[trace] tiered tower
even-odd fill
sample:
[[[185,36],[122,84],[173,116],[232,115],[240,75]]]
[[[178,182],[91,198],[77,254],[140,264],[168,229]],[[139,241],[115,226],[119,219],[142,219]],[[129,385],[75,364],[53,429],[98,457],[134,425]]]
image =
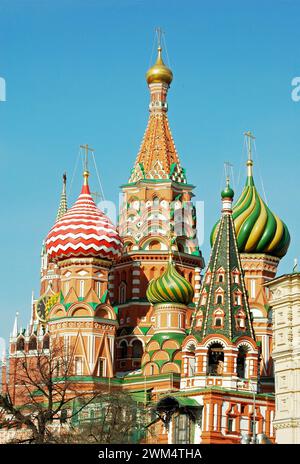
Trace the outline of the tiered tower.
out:
[[[272,350],[272,315],[270,311],[268,290],[264,284],[275,277],[280,260],[287,252],[290,241],[290,236],[287,226],[277,215],[273,213],[262,199],[256,188],[253,176],[252,144],[253,136],[250,132],[246,132],[248,150],[247,171],[247,177],[246,184],[240,197],[233,208],[233,218],[237,239],[237,243],[243,269],[253,325],[257,341],[261,347],[261,364],[260,368],[261,380],[266,391],[272,391],[274,386],[272,380],[273,369],[271,356]],[[213,244],[217,236],[219,224],[218,222],[212,231],[211,242]]]
[[[145,377],[145,383],[157,401],[156,411],[158,419],[151,424],[150,431],[154,434],[155,439],[149,434],[148,439],[151,444],[158,439],[162,443],[221,443],[260,442],[264,439],[275,440],[271,424],[274,413],[274,397],[259,393],[259,348],[256,342],[252,322],[232,214],[232,202],[234,194],[227,179],[227,184],[222,193],[222,215],[212,250],[208,267],[204,277],[200,293],[200,300],[194,315],[190,329],[186,331],[182,318],[192,297],[188,283],[179,276],[171,261],[167,271],[163,276],[150,282],[147,292],[148,299],[154,304],[154,312],[156,319],[155,332],[147,345],[143,359],[142,373]],[[163,382],[163,373],[172,372],[172,383]],[[180,372],[180,381],[177,381],[176,372]]]
[[[153,315],[154,321],[153,335],[146,346],[142,361],[142,372],[145,377],[168,373],[181,373],[181,364],[182,358],[181,349],[182,343],[186,336],[186,324],[188,309],[188,305],[192,302],[194,293],[192,286],[183,276],[178,273],[172,259],[172,252],[170,247],[169,261],[166,271],[159,277],[150,281],[147,290],[147,296],[148,300],[154,307]]]
[[[127,184],[122,186],[123,198],[119,221],[119,232],[124,242],[123,256],[114,267],[109,278],[110,298],[118,308],[120,325],[118,336],[118,350],[117,371],[126,371],[139,368],[144,347],[151,337],[155,316],[146,297],[146,290],[149,281],[162,275],[168,269],[168,237],[171,231],[177,235],[177,250],[172,257],[179,271],[195,289],[195,303],[199,296],[201,268],[205,265],[197,243],[196,230],[196,212],[191,200],[193,196],[193,186],[187,183],[185,171],[181,165],[170,130],[167,115],[167,93],[173,78],[172,72],[164,63],[162,57],[162,49],[159,44],[157,62],[148,70],[146,77],[150,92],[149,121],[135,164]],[[191,316],[191,309],[188,309],[187,327]]]
[[[183,354],[185,361],[182,384],[182,388],[209,387],[213,386],[231,389],[237,389],[241,384],[241,379],[250,380],[257,390],[258,364],[258,350],[253,330],[245,285],[232,216],[232,202],[234,193],[227,180],[227,186],[222,192],[222,215],[212,250],[209,264],[204,277],[200,297],[200,302],[194,317],[190,336],[184,341]]]
[[[46,248],[45,241],[43,241],[41,253],[41,262],[40,295],[45,295],[48,293],[57,293],[60,289],[60,272],[57,263],[49,260]],[[67,211],[67,196],[66,191],[67,177],[65,172],[63,175],[63,183],[61,196],[56,218],[56,223]]]
[[[83,175],[84,181],[81,192],[73,207],[60,215],[46,238],[46,248],[49,261],[57,265],[60,275],[60,291],[51,299],[46,300],[45,307],[40,309],[47,324],[51,338],[62,340],[65,352],[69,354],[74,376],[93,382],[97,377],[113,377],[114,370],[115,339],[117,324],[117,315],[110,304],[108,294],[108,273],[114,260],[121,254],[122,242],[116,230],[105,214],[97,208],[91,195],[88,183],[89,172],[86,165]]]

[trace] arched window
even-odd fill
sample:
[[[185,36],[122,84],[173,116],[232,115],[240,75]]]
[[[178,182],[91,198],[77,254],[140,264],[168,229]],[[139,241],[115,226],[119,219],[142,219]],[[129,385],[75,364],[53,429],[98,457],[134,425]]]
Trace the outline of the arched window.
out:
[[[159,198],[158,197],[154,197],[153,200],[153,206],[154,208],[159,206],[160,202]]]
[[[213,326],[216,328],[223,328],[224,324],[224,313],[222,309],[218,309],[214,311],[213,316],[214,316],[213,321]]]
[[[207,295],[206,291],[204,291],[202,292],[201,301],[201,305],[205,305],[207,300]]]
[[[120,304],[124,304],[126,301],[127,296],[126,295],[126,283],[122,281],[119,287],[119,302]]]
[[[206,277],[206,281],[205,279],[207,285],[208,283],[209,285],[211,278],[211,273],[209,272],[207,272]]]
[[[235,268],[232,272],[232,278],[234,283],[239,284],[240,280],[240,274],[237,268]]]
[[[43,339],[43,349],[49,349],[50,341],[49,335],[47,334],[46,334]]]
[[[230,410],[227,413],[227,433],[234,433],[236,429],[236,410],[235,412],[236,407],[235,406],[231,406]]]
[[[18,338],[17,343],[17,348],[16,346],[17,351],[24,351],[25,344],[24,339],[22,336]]]
[[[223,304],[223,297],[220,293],[219,295],[217,295],[216,303],[219,304]]]
[[[246,317],[245,312],[243,310],[239,310],[236,315],[236,325],[237,329],[244,330],[246,327],[245,321]]]
[[[29,341],[29,350],[36,350],[37,348],[37,340],[35,336],[32,336]]]
[[[237,376],[244,379],[245,377],[246,379],[246,358],[248,349],[244,346],[239,347],[239,348],[237,360]]]
[[[125,340],[123,340],[120,344],[121,351],[120,355],[121,359],[125,359],[127,356],[127,344]]]
[[[196,324],[197,328],[201,329],[203,322],[203,315],[202,311],[199,311],[198,316],[197,314]]]
[[[157,240],[152,240],[149,245],[149,250],[161,250],[161,243]]]
[[[195,350],[196,348],[194,344],[193,343],[187,346],[189,354],[187,358],[187,363],[188,375],[189,377],[194,376],[195,372],[196,361],[195,354]]]
[[[221,375],[223,374],[224,362],[224,355],[223,346],[219,343],[214,343],[209,347],[208,354],[208,375]]]
[[[222,318],[220,317],[216,317],[215,320],[215,326],[217,327],[221,327],[222,325]]]
[[[215,304],[223,304],[224,300],[224,290],[220,287],[216,289],[215,292],[214,296]]]
[[[236,306],[240,306],[241,304],[241,294],[237,292],[235,293],[234,294],[234,305]]]
[[[141,341],[139,340],[134,340],[132,344],[132,354],[133,358],[137,358],[139,359],[142,357],[143,353],[143,346]]]
[[[225,272],[223,267],[220,267],[217,271],[217,282],[221,283],[225,281],[224,280]]]

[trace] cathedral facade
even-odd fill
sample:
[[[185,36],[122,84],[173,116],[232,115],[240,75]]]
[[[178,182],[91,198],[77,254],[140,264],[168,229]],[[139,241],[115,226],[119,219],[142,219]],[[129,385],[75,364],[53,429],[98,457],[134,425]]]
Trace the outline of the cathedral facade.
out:
[[[164,64],[160,45],[156,62],[148,71],[146,77],[150,94],[149,121],[135,163],[127,181],[122,187],[122,201],[117,228],[96,205],[90,192],[88,164],[84,165],[82,190],[72,208],[67,207],[65,177],[56,221],[46,237],[42,247],[40,296],[32,301],[31,318],[26,330],[21,329],[16,318],[10,341],[8,368],[12,373],[17,359],[25,352],[33,357],[38,348],[48,353],[54,340],[60,340],[66,353],[71,357],[72,377],[82,391],[91,390],[100,383],[113,385],[140,396],[145,404],[156,411],[156,419],[150,422],[146,442],[171,443],[233,443],[267,441],[274,442],[274,386],[272,356],[272,320],[267,283],[275,277],[280,259],[286,254],[290,239],[287,227],[269,208],[261,197],[254,182],[250,132],[247,134],[248,148],[246,188],[233,206],[234,193],[228,178],[221,194],[220,217],[211,234],[211,255],[204,274],[205,263],[197,240],[196,210],[193,201],[193,186],[189,184],[174,143],[169,125],[167,96],[173,77],[172,71]],[[16,398],[18,393],[15,385],[7,384]],[[3,367],[4,384],[7,376]]]

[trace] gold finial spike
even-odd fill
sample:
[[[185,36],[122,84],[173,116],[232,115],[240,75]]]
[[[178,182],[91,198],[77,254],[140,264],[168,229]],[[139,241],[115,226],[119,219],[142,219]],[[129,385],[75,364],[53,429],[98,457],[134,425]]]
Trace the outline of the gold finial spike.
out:
[[[88,156],[89,152],[93,152],[96,151],[92,148],[90,148],[88,144],[84,145],[80,145],[80,148],[84,149],[84,170],[83,174],[84,180],[84,185],[88,185],[89,170],[88,169]]]
[[[251,131],[246,131],[244,134],[245,138],[246,136],[247,152],[248,156],[247,165],[247,173],[248,177],[252,177],[253,175],[253,168],[252,149],[252,141],[255,140],[255,136],[253,135]]]

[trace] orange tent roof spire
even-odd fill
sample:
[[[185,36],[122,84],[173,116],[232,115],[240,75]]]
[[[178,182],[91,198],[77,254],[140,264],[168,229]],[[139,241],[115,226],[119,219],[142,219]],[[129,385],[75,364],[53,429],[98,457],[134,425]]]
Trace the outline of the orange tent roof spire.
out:
[[[167,100],[167,94],[173,75],[171,70],[165,66],[162,57],[162,48],[159,40],[157,61],[147,72],[146,77],[150,92],[150,103],[149,107],[150,113],[148,124],[144,136],[135,164],[130,176],[129,183],[134,183],[144,179],[161,180],[170,180],[175,182],[186,183],[185,171],[181,166],[169,125],[167,114],[168,109]]]

